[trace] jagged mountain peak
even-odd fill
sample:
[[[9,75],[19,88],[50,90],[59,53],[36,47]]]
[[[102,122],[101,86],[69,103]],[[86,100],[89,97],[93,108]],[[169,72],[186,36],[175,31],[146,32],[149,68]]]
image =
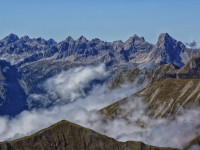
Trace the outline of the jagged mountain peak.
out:
[[[19,37],[15,34],[12,33],[7,36],[4,38],[10,38],[19,39]]]
[[[10,34],[0,41],[4,43],[4,45],[7,44],[9,44],[18,40],[19,40],[19,37],[16,35],[12,33]]]
[[[47,43],[50,45],[54,45],[58,43],[53,39],[51,37],[48,41],[47,39]]]
[[[171,37],[167,32],[165,33],[161,33],[159,36],[159,38],[164,38],[169,37],[167,38]]]
[[[30,40],[29,36],[26,35],[22,37],[21,36],[20,41],[26,41]]]
[[[78,44],[79,43],[84,43],[88,41],[86,38],[87,37],[81,36],[77,39]]]
[[[140,37],[135,34],[133,36],[129,37],[129,39],[124,43],[135,43],[137,41],[141,42],[145,42],[145,41],[144,37]]]
[[[102,42],[99,38],[95,38],[90,41],[95,42],[97,43]]]
[[[147,49],[147,51],[152,48],[150,43],[145,42],[145,41],[144,37],[140,37],[135,34],[136,35],[131,36],[128,40],[124,42],[124,50],[127,50],[135,52],[136,51],[140,49]]]
[[[156,44],[157,47],[163,47],[163,46],[169,49],[170,50],[175,50],[171,47],[168,46],[177,46],[183,48],[185,48],[185,45],[181,42],[176,40],[167,33],[161,33],[158,38],[158,40]]]
[[[70,43],[68,42],[73,42],[75,40],[70,36],[69,36],[63,41]]]
[[[155,45],[160,45],[164,46],[166,43],[173,44],[176,42],[178,42],[167,33],[161,33],[158,38],[157,44]]]
[[[124,43],[123,41],[119,40],[115,41],[112,42],[112,43],[115,48],[119,47],[123,47]]]
[[[53,40],[47,40],[40,38],[34,38],[32,39],[27,36],[22,37],[19,41],[17,35],[11,34],[0,41],[0,55],[9,54],[16,54],[16,57],[20,60],[25,58],[29,58],[29,62],[34,60],[34,61],[45,58],[50,57],[54,58],[53,55],[60,55],[55,58],[59,59],[74,55],[74,58],[70,57],[70,60],[82,60],[91,56],[96,60],[99,55],[103,59],[107,59],[107,55],[108,53],[113,55],[112,61],[121,63],[130,62],[134,63],[139,64],[145,63],[144,66],[154,66],[160,64],[166,64],[171,62],[177,65],[182,66],[193,56],[195,55],[197,50],[187,49],[184,44],[174,39],[167,33],[162,33],[159,37],[158,41],[156,45],[154,45],[145,41],[144,37],[140,37],[136,34],[130,37],[127,41],[123,42],[119,40],[112,42],[107,42],[96,38],[91,40],[86,39],[84,36],[80,36],[76,41],[71,36],[67,37],[63,42],[57,43]],[[45,49],[45,55],[40,55],[40,57],[37,56],[37,59],[33,59],[36,53],[43,53]],[[81,55],[79,57],[75,56],[77,54]],[[91,59],[86,61],[91,62]],[[23,55],[27,53],[30,55]]]
[[[35,40],[39,43],[46,44],[47,44],[47,41],[44,39],[40,37]]]
[[[173,38],[167,33],[161,33],[159,36],[158,41],[154,47],[153,48],[153,52],[151,56],[153,60],[154,60],[156,64],[165,64],[170,63],[170,62],[175,64],[179,66],[179,67],[183,66],[186,61],[189,61],[187,60],[183,60],[182,56],[186,49],[185,45],[181,42],[176,40]]]

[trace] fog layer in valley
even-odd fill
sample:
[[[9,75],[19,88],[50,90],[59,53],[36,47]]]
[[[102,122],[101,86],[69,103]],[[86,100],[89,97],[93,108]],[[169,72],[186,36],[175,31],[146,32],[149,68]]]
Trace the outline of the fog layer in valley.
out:
[[[6,141],[26,136],[45,128],[61,120],[68,120],[78,124],[95,130],[96,131],[114,138],[121,141],[133,140],[136,141],[142,141],[148,144],[160,146],[177,147],[181,147],[195,136],[196,127],[200,124],[199,118],[200,114],[199,108],[195,108],[191,110],[183,111],[183,115],[179,116],[174,120],[170,122],[164,119],[153,119],[145,115],[146,104],[142,102],[142,97],[136,97],[127,104],[122,106],[125,109],[135,109],[134,113],[128,116],[128,120],[118,119],[107,121],[106,123],[101,121],[102,117],[98,112],[98,110],[134,93],[143,88],[147,83],[143,85],[138,85],[135,83],[124,85],[117,89],[111,90],[107,88],[106,84],[94,84],[90,87],[92,80],[104,80],[111,74],[107,72],[104,63],[97,66],[90,66],[73,68],[48,79],[43,85],[45,93],[43,94],[36,94],[30,95],[33,101],[41,101],[42,106],[50,105],[48,103],[52,103],[55,105],[47,108],[34,109],[30,111],[24,111],[15,117],[11,118],[7,116],[0,116],[0,122],[1,126],[0,131],[0,141]],[[91,89],[84,90],[88,88]]]

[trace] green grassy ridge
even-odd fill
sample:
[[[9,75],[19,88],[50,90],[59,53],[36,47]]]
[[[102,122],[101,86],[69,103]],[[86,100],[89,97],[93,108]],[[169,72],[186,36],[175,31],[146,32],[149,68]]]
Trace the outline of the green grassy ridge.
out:
[[[28,136],[23,138],[8,142],[4,142],[0,143],[0,150],[179,150],[175,148],[164,148],[153,146],[147,145],[141,142],[132,142],[134,141],[121,142],[117,141],[114,139],[98,133],[90,129],[82,127],[78,125],[68,121],[63,120],[59,122],[30,136]]]
[[[159,117],[173,117],[177,114],[179,107],[190,108],[188,107],[197,106],[200,104],[200,96],[198,91],[200,91],[200,79],[177,79],[169,78],[156,83],[150,84],[145,88],[137,93],[125,98],[110,105],[100,110],[101,113],[107,118],[119,118],[124,115],[120,114],[120,113],[124,111],[121,109],[123,105],[127,104],[127,102],[134,100],[134,98],[138,96],[143,97],[144,102],[148,105],[148,112],[150,116]],[[164,105],[169,105],[167,104],[172,105],[158,113],[157,110]],[[130,111],[127,115],[132,114],[131,109]],[[191,83],[191,85],[188,84]]]

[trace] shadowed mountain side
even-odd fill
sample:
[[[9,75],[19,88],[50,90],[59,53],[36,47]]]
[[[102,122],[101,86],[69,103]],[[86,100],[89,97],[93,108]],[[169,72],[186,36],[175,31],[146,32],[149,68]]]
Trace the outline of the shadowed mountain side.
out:
[[[8,142],[4,142],[0,143],[0,150],[55,150],[108,150],[177,150],[179,149],[171,148],[163,148],[147,145],[141,142],[134,142],[130,141],[126,142],[119,142],[113,139],[98,133],[90,129],[82,127],[68,121],[61,121],[53,125],[30,136],[16,140]]]
[[[0,106],[0,115],[8,115],[13,116],[19,113],[24,110],[28,109],[27,103],[26,99],[27,97],[18,80],[20,79],[20,75],[18,72],[16,67],[11,65],[10,63],[3,60],[0,60],[0,68],[2,72],[2,76],[4,80],[1,81],[1,86],[3,89],[0,93],[4,95],[3,100]]]

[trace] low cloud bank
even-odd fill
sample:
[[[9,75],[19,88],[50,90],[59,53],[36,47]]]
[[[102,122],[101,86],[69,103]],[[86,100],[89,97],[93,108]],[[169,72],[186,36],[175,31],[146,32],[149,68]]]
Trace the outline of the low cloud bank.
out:
[[[35,94],[33,97],[35,101],[41,100],[43,104],[53,102],[47,99],[53,95],[57,95],[58,99],[55,99],[58,105],[48,108],[34,109],[30,111],[24,111],[22,112],[14,118],[10,118],[5,116],[1,116],[0,119],[1,128],[0,131],[0,141],[10,140],[29,135],[39,130],[49,126],[63,119],[78,123],[84,125],[91,121],[91,119],[97,118],[97,120],[100,120],[95,112],[102,108],[115,102],[139,90],[145,86],[141,85],[139,86],[135,84],[125,85],[118,89],[114,90],[108,89],[106,85],[96,84],[98,85],[93,85],[92,89],[85,93],[84,89],[89,86],[89,82],[95,79],[99,79],[100,80],[105,78],[110,74],[105,69],[105,64],[101,64],[97,66],[92,66],[80,67],[71,69],[66,72],[63,72],[49,79],[45,82],[43,86],[47,92],[43,95]],[[60,104],[64,103],[70,99],[71,97],[71,102],[66,104],[60,105]],[[92,120],[93,123],[96,120]]]
[[[83,66],[75,68],[69,69],[68,71],[64,71],[50,78],[43,84],[42,88],[44,89],[45,93],[46,94],[31,94],[28,99],[29,106],[32,107],[35,103],[41,107],[46,107],[50,105],[65,104],[69,102],[73,101],[79,98],[84,97],[86,96],[88,91],[92,88],[90,83],[95,80],[96,80],[100,81],[105,79],[108,77],[110,73],[105,71],[107,70],[106,69],[104,64],[101,64],[97,66],[91,66],[83,67]]]
[[[47,97],[53,93],[59,95],[59,101],[65,101],[67,95],[67,100],[71,98],[71,103],[60,105],[56,105],[47,109],[43,108],[29,111],[24,111],[14,118],[10,118],[5,116],[0,116],[0,141],[10,140],[29,135],[39,130],[47,127],[61,120],[68,120],[86,127],[96,130],[96,131],[122,141],[130,140],[141,141],[152,145],[174,147],[181,147],[191,139],[194,137],[196,128],[200,123],[199,116],[200,116],[200,112],[199,108],[185,111],[182,116],[178,116],[175,120],[170,122],[164,119],[153,119],[145,115],[146,104],[143,102],[141,97],[132,98],[129,103],[122,106],[125,110],[131,109],[135,111],[131,115],[127,116],[127,120],[123,119],[118,119],[107,121],[106,123],[101,121],[102,117],[98,112],[98,110],[138,91],[146,85],[139,85],[135,83],[122,86],[121,88],[113,90],[108,89],[106,85],[95,85],[87,94],[82,90],[88,86],[90,81],[93,79],[103,79],[109,74],[105,70],[104,65],[99,66],[94,66],[75,68],[67,72],[64,72],[49,79],[47,81],[44,86],[48,92],[44,95],[39,95],[42,97]]]
[[[106,126],[105,134],[113,137],[121,141],[131,141],[129,140],[138,141],[142,141],[148,144],[165,147],[174,147],[181,148],[185,146],[189,141],[195,137],[199,127],[200,123],[199,117],[200,115],[200,109],[199,107],[187,110],[183,110],[181,114],[172,121],[162,118],[155,119],[150,117],[145,114],[146,106],[143,102],[142,98],[135,97],[122,107],[126,110],[136,110],[128,116],[127,116],[126,120],[118,119],[113,120],[115,121],[108,122]]]

